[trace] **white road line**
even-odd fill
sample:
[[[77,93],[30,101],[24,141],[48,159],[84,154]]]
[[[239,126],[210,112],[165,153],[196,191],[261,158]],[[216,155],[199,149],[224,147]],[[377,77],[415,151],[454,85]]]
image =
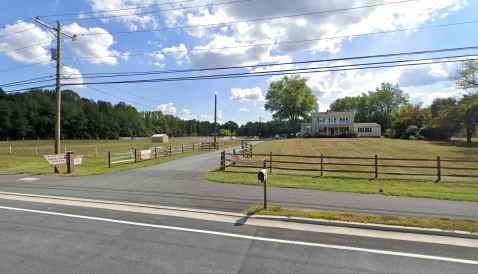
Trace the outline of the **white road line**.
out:
[[[361,248],[346,246],[342,246],[304,242],[258,237],[236,234],[211,231],[168,226],[142,223],[125,221],[110,219],[70,214],[52,212],[26,209],[0,206],[0,209],[19,211],[68,217],[82,219],[93,220],[114,223],[146,227],[172,230],[221,236],[228,237],[246,239],[259,241],[281,243],[286,244],[307,246],[318,247],[341,250],[354,251],[385,255],[405,257],[430,260],[452,262],[465,264],[478,265],[478,261],[468,260],[453,258],[434,256],[419,254],[399,252],[380,250]]]

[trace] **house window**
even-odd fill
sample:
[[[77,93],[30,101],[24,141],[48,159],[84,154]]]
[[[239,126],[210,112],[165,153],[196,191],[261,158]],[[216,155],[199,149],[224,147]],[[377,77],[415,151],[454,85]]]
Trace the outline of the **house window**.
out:
[[[319,128],[318,131],[318,133],[323,134],[325,133],[325,129],[323,128]]]
[[[340,118],[340,123],[348,123],[348,118]]]
[[[325,118],[319,118],[318,121],[320,123],[324,123],[325,122]]]
[[[357,128],[357,130],[360,134],[360,132],[364,132],[364,128]]]
[[[329,118],[329,123],[336,123],[336,118]]]
[[[372,132],[372,128],[365,128],[365,132],[367,132],[371,133]]]
[[[349,129],[348,127],[347,127],[342,127],[344,128],[340,128],[340,133],[345,133],[350,130]]]

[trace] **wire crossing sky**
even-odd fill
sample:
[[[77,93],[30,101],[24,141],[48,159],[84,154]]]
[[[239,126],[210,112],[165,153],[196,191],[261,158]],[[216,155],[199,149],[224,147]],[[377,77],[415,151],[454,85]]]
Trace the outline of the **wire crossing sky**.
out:
[[[321,111],[325,111],[333,100],[347,96],[355,96],[376,88],[382,81],[397,84],[411,96],[412,103],[422,103],[427,107],[435,97],[461,96],[462,91],[455,89],[448,78],[461,64],[461,60],[477,57],[478,38],[475,34],[477,2],[469,0],[409,0],[399,1],[377,0],[347,0],[327,1],[305,0],[135,0],[45,1],[24,0],[9,2],[2,6],[0,37],[0,87],[6,91],[21,91],[33,87],[49,88],[54,83],[55,63],[51,61],[50,49],[56,47],[56,36],[33,21],[37,17],[55,27],[58,19],[64,32],[78,35],[78,40],[62,39],[62,89],[72,89],[83,97],[115,103],[122,101],[133,104],[139,110],[158,110],[186,119],[209,119],[214,116],[213,102],[216,91],[221,110],[221,121],[234,121],[241,125],[247,121],[257,121],[259,116],[271,121],[272,113],[264,111],[265,97],[271,81],[280,80],[284,75],[301,74],[318,99]]]

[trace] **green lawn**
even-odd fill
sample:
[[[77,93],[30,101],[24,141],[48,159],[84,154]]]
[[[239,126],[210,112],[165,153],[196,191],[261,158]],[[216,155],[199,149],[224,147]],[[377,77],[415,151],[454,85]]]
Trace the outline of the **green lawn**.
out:
[[[62,153],[64,150],[65,145],[68,151],[75,151],[75,155],[83,155],[83,164],[75,166],[75,172],[72,174],[62,174],[58,176],[80,176],[94,175],[132,169],[156,164],[181,158],[210,152],[208,150],[198,151],[175,155],[168,157],[143,161],[137,163],[131,162],[113,165],[112,168],[108,168],[108,150],[112,153],[130,152],[130,148],[141,148],[165,145],[165,146],[197,143],[200,142],[212,142],[209,140],[170,140],[170,142],[165,144],[152,144],[150,140],[67,140],[61,141]],[[54,145],[54,141],[41,141],[10,141],[0,142],[0,172],[41,175],[52,175],[57,176],[59,174],[54,174],[53,169],[44,158],[43,155],[48,155],[53,154]],[[220,149],[240,145],[241,141],[226,141]],[[37,146],[38,156],[34,156],[35,148]],[[61,166],[62,172],[66,172],[66,166]],[[8,154],[10,145],[12,148],[12,155]],[[97,157],[95,157],[95,147],[98,149]]]
[[[329,210],[320,211],[306,210],[294,208],[286,208],[279,206],[269,206],[265,211],[263,207],[258,205],[252,207],[244,212],[246,215],[264,215],[277,216],[294,217],[329,220],[364,223],[402,226],[440,229],[446,231],[464,231],[472,233],[478,233],[478,223],[477,221],[442,218],[416,217],[402,217],[386,215],[380,215],[346,212],[331,211]]]
[[[289,164],[273,162],[272,173],[268,173],[268,186],[344,192],[349,192],[397,196],[420,197],[458,201],[471,201],[478,202],[478,178],[443,177],[438,183],[436,176],[403,176],[379,175],[378,179],[374,179],[374,174],[325,172],[322,177],[319,172],[281,170],[273,168],[278,166],[296,168],[311,168],[320,169],[320,164],[309,165],[301,164]],[[376,156],[386,158],[417,158],[436,159],[437,155],[443,159],[478,160],[478,146],[475,142],[471,146],[462,141],[437,142],[423,141],[394,140],[382,138],[377,139],[361,138],[357,139],[289,139],[266,142],[253,146],[253,154],[269,154],[296,155],[316,156],[322,154],[326,156],[371,157]],[[212,170],[206,174],[206,179],[216,182],[255,185],[262,185],[257,179],[258,168],[242,168],[228,167],[226,171]],[[392,168],[380,167],[378,172],[389,172],[410,173],[425,172],[436,174],[436,161],[426,162],[421,161],[395,162],[382,160],[378,164],[388,164],[414,166],[422,165],[431,167],[425,171],[418,171],[412,168]],[[442,167],[460,167],[473,168],[477,170],[442,170],[442,174],[459,174],[478,175],[478,163],[464,163],[442,162]],[[324,163],[350,163],[373,164],[372,160],[324,159]],[[363,171],[373,171],[374,167],[335,166],[323,166],[328,169],[341,169]],[[273,156],[273,161],[297,161],[320,162],[320,159],[295,158]]]

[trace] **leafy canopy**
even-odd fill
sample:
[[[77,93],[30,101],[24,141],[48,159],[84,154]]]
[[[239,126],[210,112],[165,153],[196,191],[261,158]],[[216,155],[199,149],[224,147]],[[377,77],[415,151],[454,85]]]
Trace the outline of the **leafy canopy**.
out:
[[[266,98],[267,102],[265,105],[265,109],[273,112],[273,118],[280,120],[289,120],[293,128],[294,132],[299,118],[307,118],[311,112],[318,111],[319,107],[317,99],[310,88],[306,84],[306,79],[301,77],[300,75],[294,75],[292,76],[285,76],[280,80],[271,83]]]

